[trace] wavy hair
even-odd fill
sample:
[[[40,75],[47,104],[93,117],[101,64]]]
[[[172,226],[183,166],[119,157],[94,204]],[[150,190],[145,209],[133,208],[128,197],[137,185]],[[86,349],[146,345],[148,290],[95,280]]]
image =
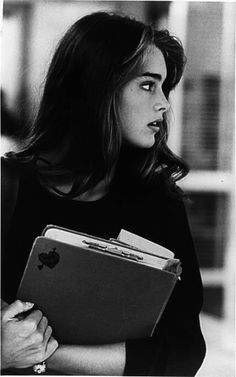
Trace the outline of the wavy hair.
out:
[[[50,64],[38,113],[35,121],[19,152],[10,152],[5,156],[9,160],[24,163],[38,171],[44,179],[45,184],[49,185],[48,178],[53,177],[57,179],[72,179],[73,184],[71,190],[66,194],[61,194],[72,198],[95,186],[100,180],[109,175],[118,160],[122,145],[122,137],[119,125],[119,95],[123,86],[136,76],[142,66],[148,48],[153,45],[157,47],[162,51],[167,69],[167,77],[163,84],[163,91],[167,99],[171,90],[175,88],[181,78],[186,60],[183,48],[179,40],[166,30],[156,30],[151,26],[126,16],[107,12],[97,12],[83,17],[73,24],[60,41]],[[165,115],[161,131],[156,139],[154,146],[146,151],[145,156],[137,168],[137,175],[142,179],[152,180],[157,174],[161,175],[169,186],[187,174],[188,169],[184,162],[167,147],[168,131],[168,121]],[[46,163],[39,170],[38,162],[43,154],[51,151],[60,151],[61,158],[55,163]]]

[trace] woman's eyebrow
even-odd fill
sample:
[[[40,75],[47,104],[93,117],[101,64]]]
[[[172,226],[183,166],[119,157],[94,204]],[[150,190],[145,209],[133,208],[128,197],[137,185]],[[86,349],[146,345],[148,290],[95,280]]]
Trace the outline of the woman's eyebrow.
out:
[[[164,81],[162,75],[158,73],[144,72],[146,73],[143,73],[139,76],[144,77],[151,77],[159,81],[163,81],[162,80]]]

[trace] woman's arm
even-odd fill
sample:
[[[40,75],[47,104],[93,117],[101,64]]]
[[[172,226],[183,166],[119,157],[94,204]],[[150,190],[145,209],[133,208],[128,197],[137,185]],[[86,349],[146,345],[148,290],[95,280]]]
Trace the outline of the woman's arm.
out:
[[[125,343],[118,343],[116,344],[86,346],[82,345],[77,346],[65,345],[60,345],[56,351],[47,361],[47,366],[51,369],[55,370],[61,373],[71,374],[92,375],[123,375],[125,366]]]

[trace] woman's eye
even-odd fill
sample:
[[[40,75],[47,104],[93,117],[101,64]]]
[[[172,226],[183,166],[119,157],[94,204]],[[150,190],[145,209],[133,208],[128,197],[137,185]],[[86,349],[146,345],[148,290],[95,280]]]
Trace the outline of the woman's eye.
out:
[[[154,89],[155,82],[146,82],[141,84],[141,88],[146,91],[152,91],[153,87]]]

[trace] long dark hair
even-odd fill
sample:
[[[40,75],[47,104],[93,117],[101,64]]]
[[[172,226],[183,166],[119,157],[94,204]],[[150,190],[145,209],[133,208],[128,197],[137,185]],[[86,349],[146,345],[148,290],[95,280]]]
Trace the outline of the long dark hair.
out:
[[[122,143],[121,131],[118,125],[119,109],[119,94],[123,86],[136,76],[143,62],[145,53],[150,46],[154,45],[162,51],[167,69],[167,77],[163,85],[163,91],[167,99],[170,92],[178,83],[182,75],[186,59],[180,41],[165,30],[158,31],[134,19],[121,15],[102,12],[98,12],[85,16],[74,23],[61,40],[56,50],[47,74],[44,91],[36,120],[20,151],[8,153],[6,158],[28,164],[37,170],[38,164],[41,154],[50,151],[63,151],[62,158],[55,163],[45,163],[44,168],[40,167],[40,171],[47,185],[47,178],[72,179],[73,184],[71,190],[65,196],[74,197],[95,186],[100,180],[109,175],[119,159]],[[167,145],[168,131],[168,121],[165,115],[162,127],[154,146],[146,151],[145,156],[137,168],[137,175],[142,179],[150,180],[158,174],[162,176],[169,186],[187,174],[188,169],[184,162],[172,153]]]

